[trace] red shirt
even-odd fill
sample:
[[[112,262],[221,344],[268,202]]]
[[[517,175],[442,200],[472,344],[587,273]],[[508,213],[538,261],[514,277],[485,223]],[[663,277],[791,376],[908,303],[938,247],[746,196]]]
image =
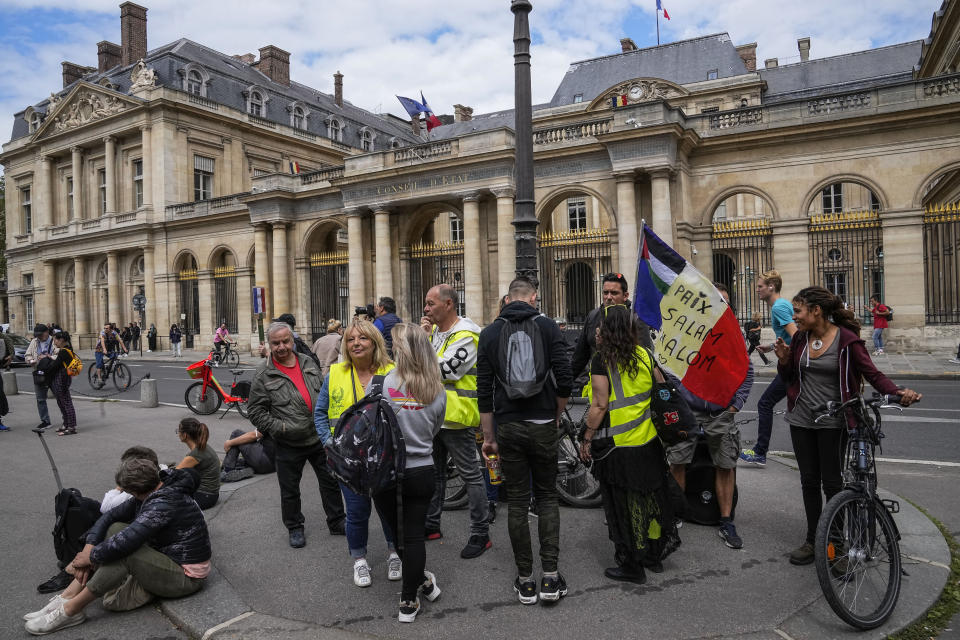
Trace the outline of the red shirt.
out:
[[[886,315],[878,315],[881,314],[885,314],[888,312],[888,308],[882,304],[878,304],[871,308],[870,310],[873,316],[874,326],[875,329],[885,329],[889,327],[888,321]]]
[[[279,363],[276,359],[272,359],[276,368],[287,376],[294,384],[304,400],[307,407],[312,409],[311,398],[310,393],[306,385],[298,361],[291,367],[286,367]]]

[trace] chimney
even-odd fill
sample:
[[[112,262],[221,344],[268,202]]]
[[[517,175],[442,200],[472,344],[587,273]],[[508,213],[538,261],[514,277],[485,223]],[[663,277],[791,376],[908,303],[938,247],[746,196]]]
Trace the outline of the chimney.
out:
[[[744,63],[748,71],[752,72],[756,71],[756,54],[757,42],[736,46],[736,52]]]
[[[289,67],[290,53],[283,50],[273,45],[268,45],[259,49],[260,55],[260,59],[257,68],[275,82],[286,86],[290,86],[290,78]]]
[[[473,108],[458,104],[454,104],[454,108],[455,112],[454,117],[454,122],[464,122],[472,120]]]
[[[630,38],[621,38],[620,42],[623,53],[631,51],[635,51],[639,49],[638,48],[634,41]]]
[[[778,58],[769,58],[771,59],[766,59],[764,64],[766,69],[778,68]]]
[[[233,58],[238,60],[244,63],[249,65],[253,65],[256,61],[256,56],[250,52],[245,54],[237,54],[232,56]]]
[[[76,81],[81,79],[84,75],[96,71],[96,69],[91,67],[87,67],[63,60],[62,65],[63,88],[64,88]]]
[[[147,53],[147,8],[130,2],[125,2],[120,5],[121,13],[121,35],[122,65],[129,66],[146,57]]]
[[[801,62],[806,62],[809,60],[810,44],[810,40],[809,36],[804,38],[800,38],[797,42],[801,60]]]
[[[97,44],[98,52],[98,71],[102,73],[107,71],[121,64],[122,58],[122,48],[117,44],[106,41],[102,41]]]
[[[419,137],[421,136],[421,125],[419,115],[418,115],[411,118],[411,122],[412,130],[414,136]]]
[[[338,71],[334,75],[334,96],[335,102],[339,107],[343,107],[343,75]]]

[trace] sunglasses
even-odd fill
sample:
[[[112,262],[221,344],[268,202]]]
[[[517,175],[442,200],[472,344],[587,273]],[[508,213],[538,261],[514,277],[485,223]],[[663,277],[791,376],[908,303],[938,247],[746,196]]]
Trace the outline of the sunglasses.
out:
[[[617,307],[622,308],[626,310],[628,309],[627,305],[620,303],[622,304],[614,304],[607,306],[603,307],[604,317],[606,317],[610,309]]]

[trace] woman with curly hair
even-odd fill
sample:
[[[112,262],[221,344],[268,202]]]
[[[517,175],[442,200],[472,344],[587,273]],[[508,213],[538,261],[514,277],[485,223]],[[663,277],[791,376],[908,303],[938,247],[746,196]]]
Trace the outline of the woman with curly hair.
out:
[[[633,312],[623,305],[613,305],[604,308],[597,334],[597,351],[591,363],[593,398],[586,416],[587,427],[581,447],[581,457],[586,461],[593,460],[593,473],[600,483],[610,540],[614,542],[616,566],[606,569],[603,574],[610,579],[641,584],[645,582],[645,566],[655,572],[663,571],[661,562],[681,544],[667,492],[667,470],[663,448],[651,419],[650,400],[653,387],[653,356],[642,346],[638,327],[633,321]]]

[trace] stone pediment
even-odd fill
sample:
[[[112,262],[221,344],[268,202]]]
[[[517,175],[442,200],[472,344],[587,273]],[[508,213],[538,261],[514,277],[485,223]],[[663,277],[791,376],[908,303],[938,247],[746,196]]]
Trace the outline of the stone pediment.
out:
[[[34,140],[77,128],[117,114],[139,105],[139,102],[99,86],[81,81],[67,96],[60,98],[52,93],[48,109],[48,114],[43,123],[34,135]]]
[[[685,96],[690,93],[683,88],[671,82],[655,78],[637,78],[619,83],[605,91],[592,101],[587,110],[592,111],[632,105],[647,102]],[[620,98],[623,103],[614,105],[615,98]]]

